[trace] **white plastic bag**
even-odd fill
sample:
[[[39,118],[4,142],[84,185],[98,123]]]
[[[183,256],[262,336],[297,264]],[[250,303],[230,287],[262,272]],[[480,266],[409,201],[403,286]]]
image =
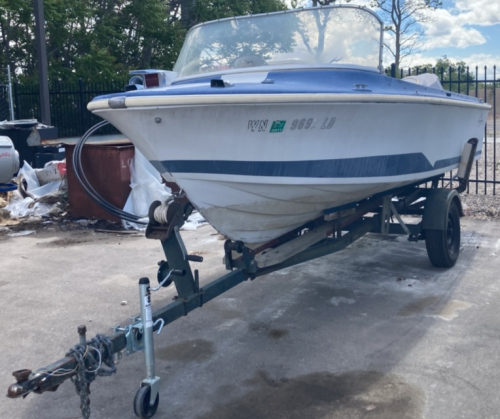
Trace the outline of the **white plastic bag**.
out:
[[[190,216],[186,221],[182,227],[181,230],[186,230],[191,231],[195,230],[199,227],[208,223],[202,215],[198,212],[193,212]]]
[[[25,199],[15,201],[5,207],[10,212],[11,216],[16,218],[30,216],[42,216],[47,215],[52,208],[52,205],[35,201],[34,199],[30,197],[23,198]]]
[[[130,162],[131,176],[131,182],[130,186],[132,190],[125,204],[123,210],[138,216],[147,221],[147,215],[151,203],[157,200],[163,202],[171,196],[171,190],[161,182],[161,177],[159,173],[136,147],[134,159]],[[126,221],[122,221],[125,228],[142,229],[146,227]]]
[[[22,198],[21,194],[18,192],[13,196],[9,204],[4,208],[9,210],[12,217],[42,216],[47,215],[54,205],[36,201],[44,196],[58,192],[61,186],[62,182],[61,180],[48,183],[42,186],[41,187],[35,170],[25,161],[18,174],[18,178],[26,181],[27,186],[26,191],[29,196]]]
[[[40,184],[35,170],[25,161],[24,161],[23,165],[19,171],[18,176],[18,177],[22,177],[26,181],[27,185],[27,191],[30,191],[40,187]]]
[[[141,217],[141,221],[147,222],[148,211],[151,203],[157,200],[164,203],[171,195],[171,190],[161,182],[161,175],[136,147],[134,160],[130,162],[131,176],[131,183],[130,185],[132,190],[123,209],[125,211]],[[207,223],[198,212],[193,213],[182,227],[181,230],[196,230],[198,227]],[[122,221],[124,227],[128,229],[144,229],[146,226],[126,221]]]

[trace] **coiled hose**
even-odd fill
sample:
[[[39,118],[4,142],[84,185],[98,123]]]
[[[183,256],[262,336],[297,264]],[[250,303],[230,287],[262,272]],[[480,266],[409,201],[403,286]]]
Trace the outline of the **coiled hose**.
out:
[[[141,217],[127,212],[113,205],[100,196],[91,185],[84,173],[81,160],[82,150],[85,143],[94,132],[108,124],[108,121],[102,121],[89,129],[76,144],[72,157],[72,161],[75,174],[78,180],[86,192],[92,199],[95,202],[110,213],[126,221],[138,224],[147,225],[148,223],[140,220]]]

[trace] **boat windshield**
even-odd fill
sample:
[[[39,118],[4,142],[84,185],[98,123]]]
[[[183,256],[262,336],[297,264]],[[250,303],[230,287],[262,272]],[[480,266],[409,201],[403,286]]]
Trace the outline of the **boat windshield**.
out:
[[[355,6],[331,6],[232,18],[205,23],[192,28],[188,34],[174,69],[181,77],[247,67],[256,67],[270,65],[298,65],[353,64],[381,68],[381,50],[383,29],[380,19],[370,10]]]

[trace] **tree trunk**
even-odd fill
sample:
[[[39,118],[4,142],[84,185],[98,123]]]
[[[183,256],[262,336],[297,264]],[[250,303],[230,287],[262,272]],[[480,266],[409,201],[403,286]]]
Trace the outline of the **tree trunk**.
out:
[[[196,4],[196,0],[180,0],[181,10],[181,22],[183,26],[187,29],[192,26],[193,22],[192,10],[195,6]]]
[[[399,76],[400,60],[400,35],[399,30],[396,34],[396,40],[395,38],[396,43],[395,48],[395,61],[396,71],[396,75]]]

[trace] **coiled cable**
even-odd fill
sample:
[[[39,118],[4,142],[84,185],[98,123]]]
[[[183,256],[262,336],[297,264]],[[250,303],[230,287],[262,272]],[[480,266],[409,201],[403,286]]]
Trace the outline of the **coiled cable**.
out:
[[[108,121],[102,121],[89,129],[76,144],[73,152],[72,161],[75,174],[78,180],[87,194],[91,197],[93,201],[110,213],[126,221],[138,224],[146,225],[149,223],[142,221],[140,221],[141,217],[127,212],[113,205],[100,196],[91,185],[84,173],[81,158],[83,147],[88,139],[94,132],[108,124]]]

